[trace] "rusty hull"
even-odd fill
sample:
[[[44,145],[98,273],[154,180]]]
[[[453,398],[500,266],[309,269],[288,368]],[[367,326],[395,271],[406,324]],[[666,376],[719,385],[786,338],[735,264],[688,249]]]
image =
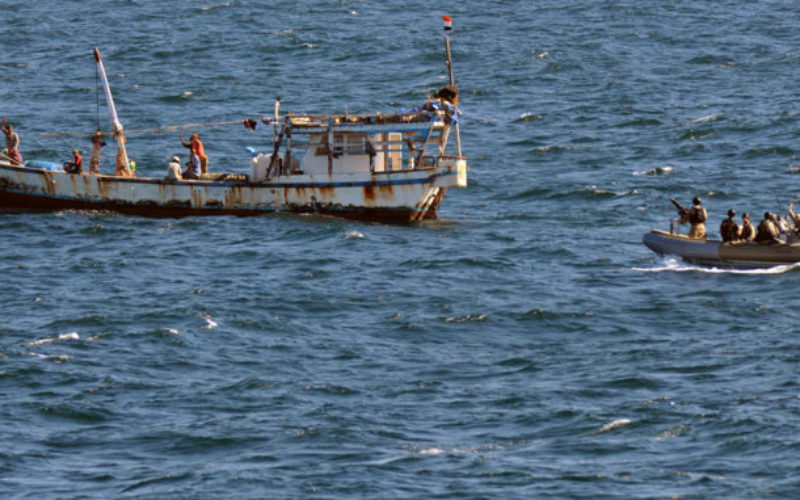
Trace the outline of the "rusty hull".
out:
[[[109,211],[140,216],[173,218],[200,215],[222,215],[251,216],[280,211],[329,215],[367,221],[404,222],[436,217],[438,205],[448,185],[457,185],[460,180],[458,168],[448,167],[373,174],[365,173],[331,175],[324,178],[301,175],[284,176],[258,183],[238,181],[171,181],[155,178],[128,178],[99,175],[76,175],[0,163],[0,207],[7,209],[52,211],[67,209]]]

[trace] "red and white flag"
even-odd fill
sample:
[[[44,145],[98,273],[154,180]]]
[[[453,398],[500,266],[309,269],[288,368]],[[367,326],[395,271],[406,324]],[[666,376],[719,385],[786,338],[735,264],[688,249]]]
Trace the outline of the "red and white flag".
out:
[[[448,16],[444,15],[442,17],[444,25],[444,31],[448,31],[452,30],[452,18]]]

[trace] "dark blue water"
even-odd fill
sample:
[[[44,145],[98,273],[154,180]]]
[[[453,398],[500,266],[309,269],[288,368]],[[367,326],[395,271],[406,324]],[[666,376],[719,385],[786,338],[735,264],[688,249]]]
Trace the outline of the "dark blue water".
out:
[[[371,112],[413,107],[446,81],[440,13],[454,16],[453,65],[462,94],[464,151],[471,163],[469,189],[448,191],[438,221],[410,226],[386,226],[304,216],[162,220],[80,213],[0,214],[0,493],[3,497],[322,498],[732,497],[800,497],[800,315],[797,311],[797,268],[736,272],[696,268],[651,254],[641,243],[642,234],[676,216],[667,196],[704,198],[713,231],[729,208],[760,214],[798,201],[800,3],[784,0],[753,2],[612,1],[464,2],[453,5],[417,1],[195,2],[10,0],[3,4],[0,43],[0,111],[17,125],[25,157],[64,161],[73,147],[89,148],[86,138],[41,135],[109,128],[106,107],[98,109],[92,47],[102,49],[123,124],[130,130],[268,116],[277,95],[285,112]],[[272,131],[238,126],[200,128],[214,171],[248,171],[247,146],[269,150]],[[128,146],[141,175],[163,175],[168,158],[183,151],[176,132],[130,135]],[[108,150],[101,169],[110,171],[113,152]]]

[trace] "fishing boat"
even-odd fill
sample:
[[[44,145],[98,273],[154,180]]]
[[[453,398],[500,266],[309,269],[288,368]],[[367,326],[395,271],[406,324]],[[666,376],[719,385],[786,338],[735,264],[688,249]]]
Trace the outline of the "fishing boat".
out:
[[[769,244],[739,241],[735,242],[724,242],[712,239],[696,239],[680,234],[675,234],[657,229],[653,229],[644,235],[643,242],[648,248],[661,255],[676,255],[686,262],[706,266],[732,268],[764,268],[782,265],[789,265],[800,262],[800,243],[773,243]]]
[[[443,15],[449,84],[435,93],[420,107],[409,112],[362,114],[347,113],[320,115],[290,113],[280,117],[280,100],[276,98],[274,116],[260,119],[273,127],[273,145],[264,152],[251,151],[248,173],[203,174],[196,179],[175,179],[133,176],[127,168],[129,162],[125,145],[125,132],[117,114],[99,50],[93,50],[108,105],[117,152],[118,175],[82,174],[65,173],[60,163],[37,160],[22,163],[0,160],[0,208],[16,210],[97,210],[152,217],[179,217],[199,215],[226,215],[249,216],[279,211],[329,215],[366,221],[407,222],[437,218],[439,206],[448,188],[467,186],[467,159],[462,155],[459,126],[458,93],[453,76],[449,36],[453,20]],[[447,146],[453,136],[456,154],[448,154]],[[244,120],[245,126],[254,127],[256,120]]]

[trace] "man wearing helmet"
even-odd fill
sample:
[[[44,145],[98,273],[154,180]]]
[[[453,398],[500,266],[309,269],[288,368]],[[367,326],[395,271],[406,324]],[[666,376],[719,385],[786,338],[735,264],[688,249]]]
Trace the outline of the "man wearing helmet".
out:
[[[741,231],[739,236],[742,241],[752,241],[755,239],[756,231],[755,227],[750,220],[749,213],[745,212],[742,216],[742,222]]]
[[[779,230],[774,221],[774,215],[770,212],[765,212],[764,219],[760,222],[755,239],[756,242],[767,244],[776,243],[781,243],[779,237]]]
[[[698,197],[694,197],[692,201],[693,207],[682,214],[680,221],[681,225],[687,222],[691,224],[690,230],[688,236],[695,239],[705,239],[707,234],[705,226],[705,222],[707,218],[707,213],[705,208],[701,204],[701,199]]]
[[[731,208],[728,212],[728,218],[721,223],[720,232],[723,242],[728,242],[739,241],[741,230],[735,219],[736,212]]]

